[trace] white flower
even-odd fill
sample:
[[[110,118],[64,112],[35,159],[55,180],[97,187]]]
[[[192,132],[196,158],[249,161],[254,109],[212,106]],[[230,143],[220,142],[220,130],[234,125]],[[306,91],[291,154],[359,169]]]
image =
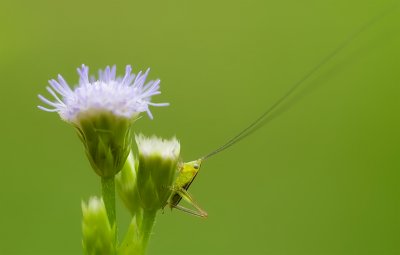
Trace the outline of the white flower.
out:
[[[178,140],[174,137],[170,140],[166,140],[155,136],[147,137],[141,134],[135,136],[136,141],[139,151],[144,157],[148,157],[154,155],[160,156],[164,159],[177,160],[180,154],[180,144]]]
[[[150,102],[150,98],[155,95],[160,94],[159,87],[160,80],[154,80],[144,83],[150,70],[148,69],[143,75],[141,71],[136,75],[131,73],[132,69],[130,65],[126,66],[125,76],[121,77],[116,77],[116,66],[111,67],[107,66],[104,71],[99,69],[98,81],[92,76],[89,80],[89,68],[84,65],[77,70],[80,77],[78,86],[72,90],[60,74],[58,77],[58,81],[54,79],[49,81],[51,87],[47,87],[48,92],[55,98],[54,102],[49,100],[40,94],[39,97],[44,103],[50,106],[50,108],[39,106],[39,109],[50,112],[58,112],[62,119],[68,122],[77,123],[80,115],[95,112],[109,112],[119,117],[132,118],[136,117],[141,112],[146,112],[152,120],[153,117],[148,106],[167,106],[169,103],[154,103]]]
[[[136,180],[138,196],[140,200],[141,205],[144,210],[155,211],[165,207],[172,191],[171,186],[172,188],[177,171],[180,152],[180,144],[176,138],[174,137],[168,140],[154,136],[150,137],[146,137],[140,134],[136,136],[136,140],[139,151],[137,174],[137,180]]]

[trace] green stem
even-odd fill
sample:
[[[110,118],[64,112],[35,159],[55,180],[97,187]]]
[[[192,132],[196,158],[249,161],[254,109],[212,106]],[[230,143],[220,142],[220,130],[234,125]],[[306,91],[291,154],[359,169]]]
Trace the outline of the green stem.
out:
[[[141,232],[141,247],[144,255],[147,248],[148,243],[154,224],[157,211],[144,211],[143,214],[142,222],[140,226]]]
[[[115,198],[115,182],[114,177],[108,178],[103,178],[102,176],[101,180],[102,190],[102,195],[105,206],[110,224],[112,226],[115,224],[116,220]]]

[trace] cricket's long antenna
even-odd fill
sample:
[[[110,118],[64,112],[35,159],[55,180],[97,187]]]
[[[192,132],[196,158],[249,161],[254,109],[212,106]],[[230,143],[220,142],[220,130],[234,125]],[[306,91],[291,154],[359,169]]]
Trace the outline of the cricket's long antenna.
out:
[[[327,63],[333,58],[354,40],[357,36],[370,27],[385,16],[388,12],[394,9],[393,7],[387,9],[380,14],[374,17],[367,22],[356,30],[345,39],[329,54],[325,57],[312,69],[307,73],[299,80],[281,97],[259,117],[235,136],[230,139],[226,143],[215,150],[204,156],[199,159],[203,160],[209,158],[235,144],[249,132],[259,124],[267,117],[271,115],[271,113],[296,91],[297,88],[306,81],[323,66]]]

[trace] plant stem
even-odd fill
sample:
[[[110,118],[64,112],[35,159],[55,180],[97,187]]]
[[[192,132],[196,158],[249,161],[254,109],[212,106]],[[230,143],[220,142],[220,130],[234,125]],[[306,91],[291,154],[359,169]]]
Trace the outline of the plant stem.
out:
[[[115,199],[115,182],[114,177],[110,177],[112,178],[101,178],[102,191],[102,195],[105,206],[110,224],[112,226],[115,224],[116,220]]]
[[[141,246],[143,254],[145,254],[150,236],[153,228],[157,211],[144,211],[143,214],[142,222],[140,226],[141,232]]]

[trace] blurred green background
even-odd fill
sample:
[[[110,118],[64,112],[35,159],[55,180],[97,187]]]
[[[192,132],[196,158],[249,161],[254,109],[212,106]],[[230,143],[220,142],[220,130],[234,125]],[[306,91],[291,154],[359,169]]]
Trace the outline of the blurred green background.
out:
[[[61,73],[72,86],[77,82],[76,68],[83,63],[88,64],[93,73],[107,65],[116,64],[121,75],[126,64],[132,64],[135,72],[152,67],[150,78],[160,78],[163,95],[154,97],[155,102],[171,102],[171,107],[153,109],[155,119],[142,118],[135,126],[135,131],[167,137],[177,135],[181,142],[183,160],[195,159],[216,148],[245,127],[353,31],[391,5],[392,1],[297,1],[293,0],[275,1],[83,1],[17,0],[0,2],[0,12],[1,132],[0,211],[0,254],[81,254],[81,200],[100,193],[99,182],[86,160],[82,146],[73,129],[56,115],[38,110],[38,93],[46,94],[47,81]],[[166,211],[158,216],[148,254],[400,254],[400,114],[400,11],[396,9],[359,36],[343,51],[313,76],[271,121],[230,149],[206,161],[190,192],[210,215],[205,221],[177,211]],[[120,224],[126,225],[128,219],[119,206]]]

